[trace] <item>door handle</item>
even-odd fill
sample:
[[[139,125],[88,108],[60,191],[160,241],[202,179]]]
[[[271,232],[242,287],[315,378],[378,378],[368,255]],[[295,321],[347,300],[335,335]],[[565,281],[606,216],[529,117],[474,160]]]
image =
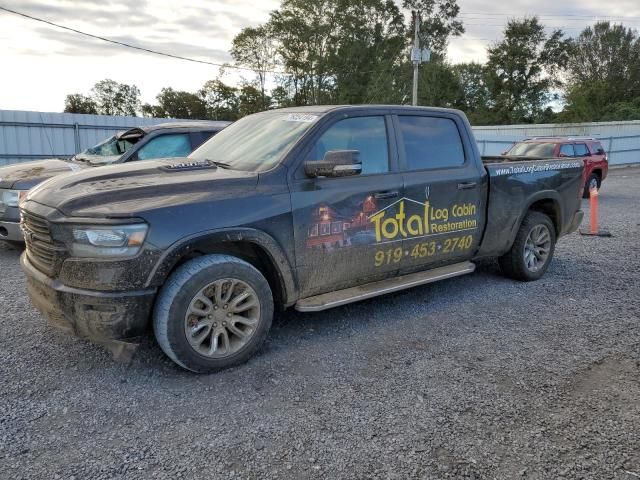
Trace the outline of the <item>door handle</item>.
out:
[[[459,190],[470,189],[474,188],[477,186],[477,182],[461,182],[463,183],[458,183],[457,187]]]
[[[374,194],[374,198],[377,199],[384,199],[395,198],[399,195],[398,191],[384,191],[382,192],[378,192]]]

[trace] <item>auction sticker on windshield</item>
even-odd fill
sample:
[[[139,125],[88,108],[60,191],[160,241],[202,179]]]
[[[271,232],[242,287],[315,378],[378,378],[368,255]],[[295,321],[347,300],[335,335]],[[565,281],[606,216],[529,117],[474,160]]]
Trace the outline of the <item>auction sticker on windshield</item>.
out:
[[[285,121],[293,122],[297,122],[310,123],[316,120],[318,117],[317,115],[307,114],[295,114],[293,113],[288,115],[285,119]]]

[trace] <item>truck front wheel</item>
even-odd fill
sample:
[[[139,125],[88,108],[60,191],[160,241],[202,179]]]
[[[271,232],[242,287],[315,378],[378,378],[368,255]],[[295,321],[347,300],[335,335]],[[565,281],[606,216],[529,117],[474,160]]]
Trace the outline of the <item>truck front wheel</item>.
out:
[[[261,347],[271,326],[273,314],[273,296],[269,285],[262,273],[250,264],[236,257],[225,255],[207,255],[190,260],[179,267],[160,290],[153,314],[154,333],[159,345],[166,355],[183,368],[199,373],[213,372],[245,362]]]
[[[531,210],[526,216],[519,229],[512,247],[506,254],[499,258],[499,264],[504,274],[511,278],[523,281],[533,281],[542,277],[550,264],[555,249],[556,237],[555,229],[551,220],[546,214]]]

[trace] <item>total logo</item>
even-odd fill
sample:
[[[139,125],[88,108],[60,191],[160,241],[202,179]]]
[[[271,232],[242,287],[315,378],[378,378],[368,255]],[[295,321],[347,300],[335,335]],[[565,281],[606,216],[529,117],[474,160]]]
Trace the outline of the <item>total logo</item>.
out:
[[[446,208],[434,208],[429,201],[421,202],[405,197],[368,217],[369,221],[373,223],[377,242],[388,241],[403,238],[426,236],[433,234],[466,230],[477,228],[477,220],[468,217],[475,217],[477,210],[476,204],[470,203],[455,204]],[[417,212],[410,215],[406,214],[409,209]]]

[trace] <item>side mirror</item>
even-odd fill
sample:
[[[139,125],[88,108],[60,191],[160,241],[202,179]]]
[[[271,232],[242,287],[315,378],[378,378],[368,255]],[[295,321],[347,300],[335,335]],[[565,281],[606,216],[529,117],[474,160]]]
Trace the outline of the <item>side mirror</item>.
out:
[[[503,151],[502,151],[500,155],[502,156],[506,156],[507,155],[509,151],[507,150]]]
[[[558,157],[560,158],[564,158],[569,156],[568,155],[564,153],[559,153]]]
[[[326,152],[323,160],[317,161],[306,161],[304,165],[306,175],[310,177],[335,177],[350,176],[360,174],[362,170],[362,165],[359,157],[360,153],[358,150],[333,150]]]

